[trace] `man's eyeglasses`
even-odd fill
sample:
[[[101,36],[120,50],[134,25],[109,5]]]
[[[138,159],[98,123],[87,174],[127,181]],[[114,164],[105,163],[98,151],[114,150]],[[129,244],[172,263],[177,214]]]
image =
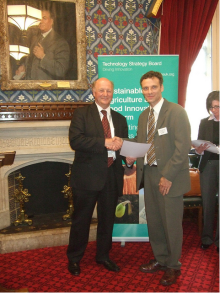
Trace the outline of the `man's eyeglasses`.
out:
[[[208,108],[211,110],[217,109],[216,110],[220,108],[220,106],[215,106],[213,107]]]

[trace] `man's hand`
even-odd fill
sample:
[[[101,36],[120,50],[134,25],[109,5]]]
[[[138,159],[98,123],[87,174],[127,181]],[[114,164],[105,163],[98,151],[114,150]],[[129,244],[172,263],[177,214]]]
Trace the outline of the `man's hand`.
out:
[[[105,139],[105,147],[110,150],[116,151],[120,149],[123,143],[123,140],[122,139],[118,137],[113,137],[115,138],[109,138]]]
[[[133,165],[133,164],[136,160],[137,158],[130,157],[126,157],[126,162],[128,166],[129,164],[129,166]]]
[[[160,192],[163,196],[168,194],[170,189],[172,185],[172,182],[168,180],[164,177],[161,177],[159,184],[159,190]]]
[[[22,72],[25,73],[25,66],[23,64],[19,66],[15,73],[16,75],[20,75]]]
[[[44,49],[40,43],[38,43],[38,45],[34,47],[33,52],[35,56],[39,59],[43,59],[45,55],[44,50]]]
[[[113,150],[117,151],[118,150],[122,147],[123,141],[121,138],[115,136],[115,137],[112,138],[112,140],[115,146]]]
[[[201,154],[211,146],[207,146],[209,145],[206,143],[202,144],[201,143],[198,147],[194,146],[193,145],[194,149],[195,147],[196,153]]]

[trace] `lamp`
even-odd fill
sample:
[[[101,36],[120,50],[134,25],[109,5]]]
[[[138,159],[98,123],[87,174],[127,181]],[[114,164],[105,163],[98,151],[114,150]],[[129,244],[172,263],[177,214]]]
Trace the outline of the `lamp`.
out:
[[[24,46],[18,45],[9,45],[9,50],[10,54],[17,62],[19,64],[20,59],[25,56],[27,56],[31,53],[30,52],[29,48]]]
[[[22,32],[22,44],[25,45],[27,44],[27,29],[32,26],[34,25],[38,25],[39,24],[42,17],[42,13],[41,10],[32,7],[27,5],[7,5],[8,18],[8,22],[11,23],[19,28]],[[27,56],[30,54],[29,48],[25,46],[19,45],[9,45],[9,48],[10,54],[17,62],[19,65],[19,61],[22,57]]]
[[[23,79],[26,70],[24,65],[21,66],[20,61],[22,57],[27,56],[31,53],[30,52],[29,48],[24,46],[18,45],[9,45],[9,50],[10,54],[16,61],[16,65],[15,74],[13,77],[13,79],[17,80],[19,79]]]
[[[9,22],[17,26],[20,30],[25,31],[30,27],[34,25],[38,25],[42,17],[42,15],[41,10],[37,9],[27,5],[7,5],[8,17],[8,22]]]

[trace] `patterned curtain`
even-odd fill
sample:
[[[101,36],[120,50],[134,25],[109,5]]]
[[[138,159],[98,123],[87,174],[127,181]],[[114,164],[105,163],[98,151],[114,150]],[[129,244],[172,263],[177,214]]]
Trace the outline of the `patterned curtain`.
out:
[[[160,54],[175,54],[179,55],[179,82],[178,103],[184,107],[185,106],[186,94],[188,79],[192,66],[202,46],[210,26],[218,1],[219,0],[183,0],[179,1],[173,0],[164,0],[163,5],[163,14],[161,17],[161,37]]]

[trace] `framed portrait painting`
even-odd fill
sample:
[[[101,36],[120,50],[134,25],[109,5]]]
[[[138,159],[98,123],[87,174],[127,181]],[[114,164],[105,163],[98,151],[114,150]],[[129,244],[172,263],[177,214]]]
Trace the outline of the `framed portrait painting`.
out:
[[[1,90],[32,90],[53,89],[88,89],[86,70],[86,45],[85,22],[85,0],[0,0],[0,31],[2,36],[1,41],[0,59],[1,65]]]

